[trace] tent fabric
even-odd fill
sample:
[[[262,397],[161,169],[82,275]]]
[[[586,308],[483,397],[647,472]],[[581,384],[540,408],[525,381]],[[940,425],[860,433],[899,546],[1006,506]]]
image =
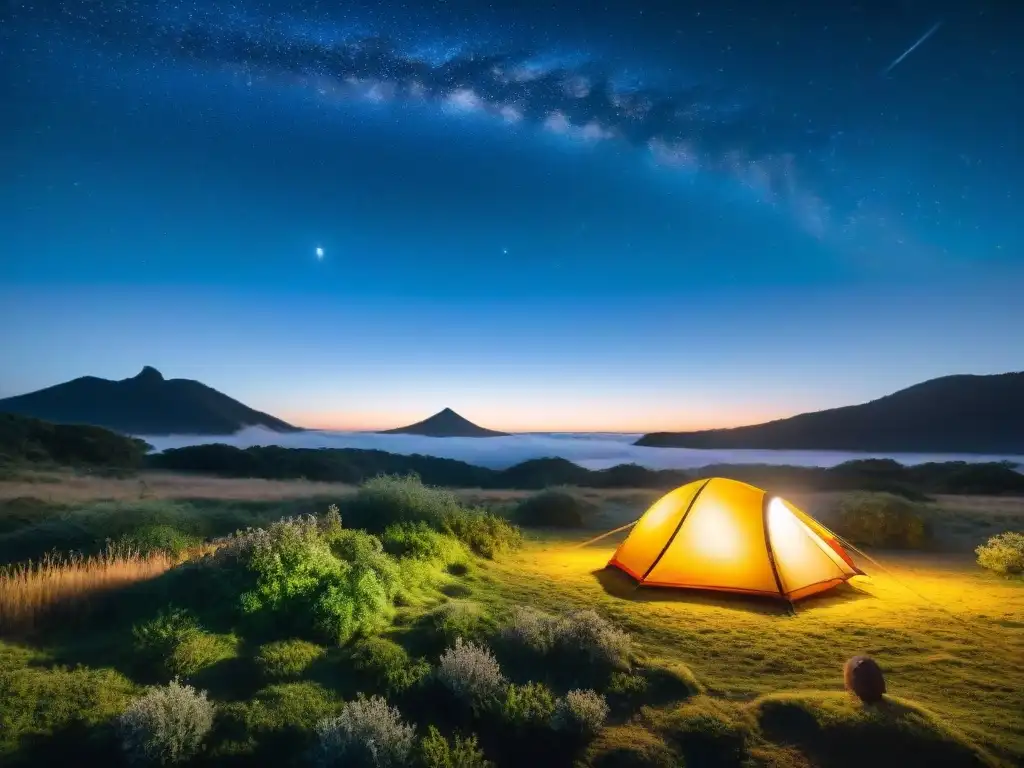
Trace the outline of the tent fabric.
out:
[[[683,485],[657,500],[640,519],[608,564],[624,571],[643,585],[706,589],[775,596],[793,600],[826,590],[862,573],[842,547],[836,536],[815,520],[785,500],[769,496],[765,491],[742,482],[721,478],[712,478]]]

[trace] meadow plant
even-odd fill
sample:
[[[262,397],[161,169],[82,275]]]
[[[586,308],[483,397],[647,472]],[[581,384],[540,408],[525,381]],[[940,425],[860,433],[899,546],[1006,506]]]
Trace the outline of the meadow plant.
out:
[[[1004,575],[1014,575],[1024,573],[1024,533],[1016,532],[1006,532],[992,537],[983,545],[979,546],[976,550],[978,564],[982,567]]]
[[[617,668],[625,668],[629,666],[631,639],[629,635],[616,627],[593,610],[588,609],[568,614],[555,622],[554,633],[556,646],[565,651],[588,658],[591,662]]]
[[[260,647],[255,655],[254,660],[264,677],[273,680],[286,680],[300,677],[311,665],[325,655],[326,649],[321,646],[298,639],[291,639],[268,643]]]
[[[553,728],[580,737],[589,738],[595,735],[603,726],[609,714],[609,708],[604,697],[592,690],[577,690],[568,691],[565,697],[559,698],[555,704],[551,722]]]
[[[391,617],[392,599],[399,586],[399,573],[394,561],[384,554],[379,539],[362,531],[340,529],[332,524],[326,526],[311,515],[280,520],[265,528],[251,529],[235,536],[218,551],[218,562],[229,567],[239,567],[247,574],[250,588],[241,593],[238,599],[242,614],[300,635],[343,642],[359,632],[372,632],[380,629]]]
[[[110,545],[98,555],[86,557],[76,554],[64,556],[55,554],[45,556],[39,560],[0,568],[0,629],[7,631],[27,631],[49,618],[66,622],[81,619],[93,605],[95,598],[105,593],[159,576],[174,566],[176,559],[164,552],[141,554],[135,549],[120,545]]]
[[[502,718],[508,724],[519,728],[546,727],[550,722],[555,710],[555,699],[548,687],[544,684],[531,682],[524,685],[508,685],[501,708]]]
[[[426,736],[421,740],[419,750],[419,759],[424,768],[492,768],[492,764],[487,760],[478,745],[476,735],[471,735],[464,738],[456,735],[450,744],[434,725],[430,725]]]
[[[166,686],[151,688],[142,696],[133,700],[119,719],[118,723],[122,747],[129,761],[140,764],[167,764],[188,761],[196,755],[204,739],[213,726],[214,706],[207,700],[205,692],[197,692],[192,686],[182,685],[175,680]]]
[[[465,641],[460,637],[442,654],[436,673],[437,680],[457,697],[475,708],[479,708],[491,702],[501,695],[505,682],[499,664],[491,652],[484,646]]]
[[[374,696],[369,698],[362,697],[346,703],[339,716],[321,721],[316,728],[319,743],[316,755],[316,762],[322,766],[344,766],[348,768],[394,768],[411,765],[415,736],[414,727],[404,722],[398,709],[389,706],[383,697]]]
[[[836,509],[835,530],[855,544],[887,548],[910,549],[920,548],[926,544],[930,535],[925,516],[926,508],[903,497],[888,493],[850,493],[841,498]]]

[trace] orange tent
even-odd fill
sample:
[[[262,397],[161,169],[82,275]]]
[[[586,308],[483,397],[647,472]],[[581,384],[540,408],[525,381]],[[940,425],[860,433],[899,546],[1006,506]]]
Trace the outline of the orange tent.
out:
[[[718,590],[774,596],[794,600],[822,591],[861,573],[832,532],[793,505],[745,483],[723,478],[712,478],[687,484],[663,496],[646,511],[614,554],[608,565],[621,569],[643,585]]]

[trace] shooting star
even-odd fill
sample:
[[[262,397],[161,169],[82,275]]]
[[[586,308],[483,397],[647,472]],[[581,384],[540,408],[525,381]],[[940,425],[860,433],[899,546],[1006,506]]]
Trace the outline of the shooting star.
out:
[[[896,59],[884,70],[882,74],[886,75],[938,30],[943,22],[939,21],[926,31],[918,40]]]

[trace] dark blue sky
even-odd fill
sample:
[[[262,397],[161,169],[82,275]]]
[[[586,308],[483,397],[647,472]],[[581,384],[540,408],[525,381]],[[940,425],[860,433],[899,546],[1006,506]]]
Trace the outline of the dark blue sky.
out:
[[[446,405],[496,428],[648,430],[734,424],[864,400],[939,374],[1020,369],[1024,283],[1020,121],[1024,55],[1014,35],[1024,11],[1004,2],[641,2],[355,3],[335,14],[324,3],[8,2],[0,11],[0,378],[1,397],[88,373],[120,379],[150,363],[168,375],[197,378],[262,409],[310,426],[379,427],[415,419]],[[886,75],[884,70],[937,23],[938,29]]]

